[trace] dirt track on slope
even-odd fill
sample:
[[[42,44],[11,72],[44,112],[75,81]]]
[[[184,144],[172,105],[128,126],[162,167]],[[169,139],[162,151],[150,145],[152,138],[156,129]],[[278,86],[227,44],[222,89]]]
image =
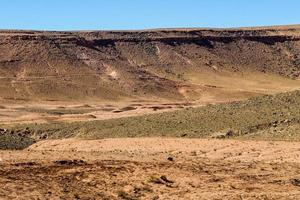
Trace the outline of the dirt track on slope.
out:
[[[125,139],[85,140],[71,139],[42,141],[23,151],[0,151],[0,199],[12,199],[18,197],[22,199],[151,199],[300,199],[300,142],[278,142],[256,141],[221,140],[187,139],[155,138],[128,138]]]

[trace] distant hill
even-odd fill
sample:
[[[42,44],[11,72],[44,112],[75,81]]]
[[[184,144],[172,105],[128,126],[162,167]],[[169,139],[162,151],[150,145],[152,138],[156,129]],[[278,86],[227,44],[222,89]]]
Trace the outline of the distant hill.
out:
[[[244,28],[238,29],[166,29],[131,31],[89,31],[67,32],[22,31],[6,30],[0,31],[0,99],[25,101],[48,100],[84,101],[95,100],[104,101],[108,100],[139,99],[143,98],[150,99],[194,100],[207,101],[211,100],[220,101],[243,99],[261,94],[299,89],[300,63],[300,26],[284,26],[279,27]]]

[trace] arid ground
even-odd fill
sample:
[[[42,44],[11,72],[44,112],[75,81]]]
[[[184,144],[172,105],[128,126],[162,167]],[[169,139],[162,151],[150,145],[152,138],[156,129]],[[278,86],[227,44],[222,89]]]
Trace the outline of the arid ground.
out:
[[[150,199],[236,199],[240,200],[249,199],[300,199],[300,26],[295,26],[232,29],[167,29],[132,31],[45,32],[41,31],[0,31],[0,199],[123,199],[127,200]]]
[[[30,147],[25,151],[0,151],[2,159],[0,174],[1,198],[38,199],[299,199],[300,193],[300,148],[299,142],[243,141],[235,140],[152,138],[126,138],[122,139],[85,140],[73,139],[68,139],[38,142]]]

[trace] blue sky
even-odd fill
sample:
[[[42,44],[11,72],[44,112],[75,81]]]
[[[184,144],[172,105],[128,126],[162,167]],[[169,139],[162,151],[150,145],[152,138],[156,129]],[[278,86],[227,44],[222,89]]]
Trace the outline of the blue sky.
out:
[[[291,24],[300,24],[300,0],[1,0],[0,5],[0,29],[24,29],[47,30],[96,30],[101,29],[105,30],[138,29],[158,28],[189,27],[234,27]]]

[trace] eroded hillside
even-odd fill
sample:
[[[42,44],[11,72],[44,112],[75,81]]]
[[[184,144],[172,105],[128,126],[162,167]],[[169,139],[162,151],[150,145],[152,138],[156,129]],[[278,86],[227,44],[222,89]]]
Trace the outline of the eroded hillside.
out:
[[[0,31],[0,97],[4,100],[81,100],[96,100],[145,99],[154,98],[178,100],[223,101],[242,99],[264,93],[271,93],[291,90],[299,88],[300,62],[300,28],[296,26],[289,26],[285,27],[273,27],[250,29],[178,29],[131,31],[104,31],[70,32],[9,31]]]

